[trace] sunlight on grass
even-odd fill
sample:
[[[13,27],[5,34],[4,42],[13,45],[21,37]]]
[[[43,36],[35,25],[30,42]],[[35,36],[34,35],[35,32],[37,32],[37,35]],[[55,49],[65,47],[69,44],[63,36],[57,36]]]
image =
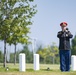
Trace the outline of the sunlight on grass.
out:
[[[55,65],[51,64],[40,64],[40,70],[38,71],[34,71],[33,68],[33,64],[26,64],[26,71],[24,72],[19,72],[19,64],[17,63],[16,65],[9,63],[8,62],[7,67],[9,67],[9,70],[7,72],[5,68],[3,68],[3,64],[0,63],[0,75],[76,75],[76,71],[65,72],[61,72],[59,69],[59,65],[53,64]],[[47,69],[48,67],[49,69],[50,70]]]

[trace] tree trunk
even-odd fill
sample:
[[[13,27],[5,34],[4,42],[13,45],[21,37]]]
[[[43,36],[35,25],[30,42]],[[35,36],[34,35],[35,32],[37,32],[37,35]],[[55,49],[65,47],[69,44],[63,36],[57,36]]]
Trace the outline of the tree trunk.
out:
[[[46,64],[46,56],[44,59],[44,64]]]
[[[4,39],[4,62],[3,67],[6,67],[6,36]]]
[[[15,48],[14,59],[14,66],[16,63],[16,45],[15,43]]]
[[[53,55],[52,59],[53,57],[53,64],[55,64],[55,57]]]

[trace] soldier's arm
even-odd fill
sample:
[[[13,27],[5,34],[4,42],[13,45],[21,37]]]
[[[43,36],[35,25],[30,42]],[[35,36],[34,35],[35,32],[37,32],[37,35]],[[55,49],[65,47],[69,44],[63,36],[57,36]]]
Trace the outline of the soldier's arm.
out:
[[[57,37],[60,38],[62,37],[62,32],[60,32],[62,31],[58,32]]]
[[[67,36],[68,38],[72,38],[73,36],[69,30]]]

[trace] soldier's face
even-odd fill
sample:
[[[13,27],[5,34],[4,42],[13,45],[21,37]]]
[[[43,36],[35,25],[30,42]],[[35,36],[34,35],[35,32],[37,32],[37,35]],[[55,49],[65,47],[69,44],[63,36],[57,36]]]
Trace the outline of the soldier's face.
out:
[[[65,31],[66,29],[66,25],[62,25],[61,27],[62,31]]]
[[[61,28],[62,27],[66,27],[66,24],[62,24]]]

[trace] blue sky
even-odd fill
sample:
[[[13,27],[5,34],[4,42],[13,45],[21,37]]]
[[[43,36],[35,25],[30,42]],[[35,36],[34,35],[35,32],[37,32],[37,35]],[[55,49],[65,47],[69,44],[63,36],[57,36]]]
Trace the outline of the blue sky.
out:
[[[57,32],[61,30],[61,28],[59,24],[64,21],[68,23],[68,27],[72,34],[75,35],[76,31],[76,26],[75,28],[76,20],[76,0],[35,0],[33,4],[37,4],[37,8],[36,8],[38,11],[36,15],[34,16],[32,20],[34,21],[33,25],[31,27],[31,34],[28,36],[35,38],[37,38],[37,42],[38,41],[43,44],[46,45],[51,45],[53,41],[54,42],[55,42],[57,46],[59,43],[59,41],[57,37]],[[1,41],[0,46],[2,50],[3,48],[3,44]],[[18,49],[20,49],[23,47],[20,45],[18,45]],[[12,47],[13,49],[13,46]]]
[[[72,34],[75,35],[76,30],[75,26],[76,22],[75,19],[76,21],[76,0],[43,0],[45,1],[41,0],[35,0],[35,2],[33,3],[37,4],[37,7],[38,11],[33,20],[34,20],[33,26],[31,28],[31,35],[29,36],[37,38],[37,40],[40,40],[43,44],[48,45],[48,44],[52,44],[52,42],[55,42],[58,46],[58,43],[57,32],[61,30],[61,28],[59,24],[64,21],[68,23],[68,27]]]

